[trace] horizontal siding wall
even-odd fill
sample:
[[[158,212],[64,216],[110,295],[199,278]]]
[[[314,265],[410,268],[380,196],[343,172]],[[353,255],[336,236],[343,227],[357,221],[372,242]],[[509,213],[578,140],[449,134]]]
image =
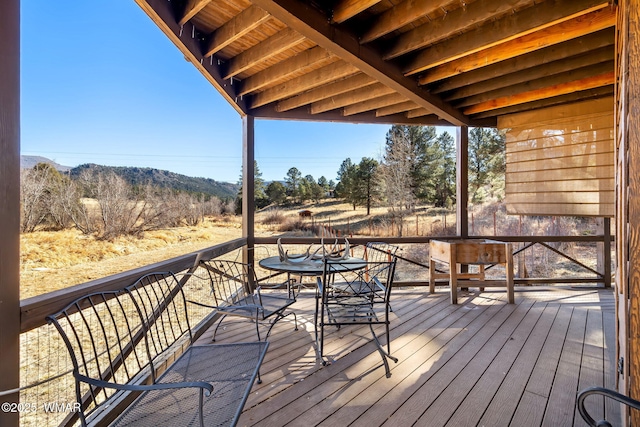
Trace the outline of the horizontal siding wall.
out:
[[[598,216],[613,217],[614,210],[613,97],[601,99],[499,117],[497,126],[506,132],[506,201],[508,214],[537,215]]]

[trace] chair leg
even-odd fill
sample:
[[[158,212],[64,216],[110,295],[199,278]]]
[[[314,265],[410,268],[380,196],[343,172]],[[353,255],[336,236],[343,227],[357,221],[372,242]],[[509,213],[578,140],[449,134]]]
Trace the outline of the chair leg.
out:
[[[220,326],[220,325],[226,316],[226,314],[222,315],[214,331],[213,338],[212,337],[212,342],[215,342],[215,336],[216,338],[217,331]]]
[[[387,326],[387,343],[388,351],[385,351],[377,336],[375,332],[372,324],[369,324],[370,328],[372,334],[378,350],[382,357],[385,369],[387,379],[391,376],[389,365],[387,359],[388,358],[392,360],[396,363],[398,362],[398,358],[394,357],[390,355],[390,344],[388,332],[388,323]]]
[[[258,337],[258,341],[261,341],[260,333],[259,331],[259,327],[258,312],[256,312],[255,321],[257,337]]]
[[[286,314],[283,314],[280,312],[277,313],[275,318],[270,324],[265,340],[268,339],[269,336],[272,329],[278,321],[290,315],[294,315],[294,331],[298,331],[297,321],[297,317],[295,313],[295,312],[292,311]]]

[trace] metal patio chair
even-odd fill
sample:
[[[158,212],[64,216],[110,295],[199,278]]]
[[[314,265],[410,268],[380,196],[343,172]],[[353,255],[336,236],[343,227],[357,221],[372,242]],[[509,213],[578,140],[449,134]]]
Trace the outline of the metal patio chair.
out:
[[[396,262],[395,256],[391,261],[365,262],[354,263],[347,260],[337,261],[325,260],[323,277],[317,279],[315,326],[315,336],[318,355],[325,366],[324,348],[325,328],[332,326],[368,325],[378,351],[382,357],[387,378],[391,375],[387,358],[397,362],[397,358],[391,356],[389,326],[390,299]],[[384,325],[386,336],[386,350],[373,327],[377,325]]]
[[[253,268],[249,265],[234,261],[218,260],[210,260],[208,261],[200,261],[200,265],[206,273],[213,300],[212,305],[193,301],[189,301],[195,304],[215,309],[220,313],[221,317],[214,331],[213,342],[222,321],[228,316],[237,316],[252,319],[255,323],[258,340],[262,341],[259,327],[261,322],[268,322],[268,329],[264,340],[266,340],[275,324],[280,320],[290,315],[294,317],[295,330],[298,331],[296,314],[292,311],[285,312],[296,300],[289,280],[287,282],[287,295],[275,295],[276,291],[262,292],[261,287],[251,290],[251,283],[257,283],[257,279]]]

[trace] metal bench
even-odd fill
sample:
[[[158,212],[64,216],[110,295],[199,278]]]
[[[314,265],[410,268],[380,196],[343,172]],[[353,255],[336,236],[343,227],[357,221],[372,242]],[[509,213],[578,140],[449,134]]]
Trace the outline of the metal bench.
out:
[[[130,286],[118,291],[96,293],[79,298],[48,319],[59,331],[72,360],[78,410],[69,420],[69,425],[79,419],[82,425],[143,426],[227,426],[236,424],[258,372],[268,346],[266,342],[194,346],[188,318],[186,301],[181,284],[171,272],[147,274]]]

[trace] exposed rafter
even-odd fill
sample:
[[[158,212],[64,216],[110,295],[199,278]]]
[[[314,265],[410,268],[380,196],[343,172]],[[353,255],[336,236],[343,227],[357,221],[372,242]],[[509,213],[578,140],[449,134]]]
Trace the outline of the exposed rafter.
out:
[[[357,114],[363,112],[377,109],[382,107],[386,107],[392,105],[396,105],[407,100],[403,96],[396,93],[391,93],[391,94],[364,101],[358,102],[354,104],[345,106],[342,113],[346,116]]]
[[[431,114],[429,111],[423,108],[417,108],[419,109],[414,109],[406,112],[408,113],[406,113],[407,118],[411,119],[424,116]]]
[[[615,74],[613,70],[596,76],[586,78],[576,81],[558,84],[544,88],[495,99],[477,104],[465,109],[466,114],[473,114],[494,109],[502,108],[524,103],[585,90],[592,89],[613,84],[615,80]]]
[[[515,8],[520,8],[530,4],[530,0],[485,0],[471,3],[464,8],[460,8],[448,13],[441,19],[432,21],[399,36],[394,43],[393,48],[386,53],[385,58],[390,59],[438,42],[444,39],[473,27],[494,18],[496,14],[503,14]],[[525,14],[527,10],[520,12]]]
[[[376,111],[376,117],[381,117],[394,114],[405,112],[416,109],[420,108],[418,105],[411,101],[407,101],[400,103],[396,104],[385,107],[379,108]]]
[[[492,64],[543,48],[550,45],[559,43],[607,28],[615,25],[616,13],[609,8],[605,8],[572,20],[563,22],[536,33],[529,34],[518,38],[444,64],[429,70],[422,75],[419,80],[421,84],[427,84]]]
[[[206,6],[212,1],[210,0],[188,0],[185,5],[185,7],[181,18],[179,19],[178,24],[183,26],[187,22],[202,10]]]
[[[272,17],[267,12],[255,6],[251,6],[239,14],[223,25],[211,34],[208,40],[205,57],[210,56],[221,50]]]
[[[602,4],[602,0],[576,0],[569,2],[544,2],[503,19],[483,25],[476,30],[468,32],[435,45],[418,53],[404,68],[405,74],[414,74],[463,57],[475,53],[480,53],[487,49],[530,37],[541,40],[537,43],[536,49],[552,44],[578,37],[611,26],[607,23],[616,15],[606,3]],[[557,30],[564,30],[574,34],[572,37],[559,35]],[[585,2],[597,4],[587,9],[583,8]],[[585,27],[591,25],[595,26],[592,30],[586,32]],[[542,34],[546,36],[545,40],[540,38]]]
[[[389,9],[376,18],[367,31],[361,36],[361,43],[367,43],[385,35],[437,10],[446,5],[449,1],[445,0],[427,1],[406,0]]]
[[[235,76],[266,60],[287,50],[303,41],[304,37],[300,34],[288,28],[287,28],[274,35],[234,57],[229,61],[225,75],[225,79]]]
[[[315,114],[343,107],[393,93],[393,90],[377,82],[376,84],[359,89],[339,95],[316,102],[311,105],[311,113]]]
[[[176,22],[171,3],[164,0],[134,0],[141,8],[163,32],[178,48],[187,60],[191,62],[229,103],[236,111],[242,115],[246,115],[247,108],[244,100],[238,99],[233,87],[225,82],[220,73],[219,67],[215,64],[204,60],[198,40],[191,37],[196,31],[190,21],[185,23],[182,27]]]
[[[448,101],[489,93],[499,89],[532,81],[570,72],[605,62],[609,61],[613,62],[614,56],[613,50],[608,48],[602,48],[588,54],[557,61],[547,65],[543,65],[531,68],[526,70],[504,75],[484,82],[467,86],[450,94],[446,99]]]
[[[332,22],[337,23],[341,23],[363,11],[376,4],[382,0],[340,0],[335,6],[333,10]]]
[[[253,0],[254,4],[265,10],[277,19],[344,60],[352,64],[366,74],[376,79],[383,84],[413,101],[454,125],[471,125],[469,118],[427,91],[420,88],[415,80],[402,75],[401,71],[396,65],[382,60],[379,52],[368,46],[361,46],[356,36],[339,27],[333,26],[328,22],[323,14],[309,5],[297,0]]]
[[[501,78],[505,75],[529,70],[536,66],[543,67],[547,64],[574,56],[592,52],[594,50],[608,47],[613,53],[611,47],[614,42],[614,28],[608,28],[601,31],[554,45],[491,65],[467,72],[450,78],[434,87],[430,88],[433,93],[440,93],[494,79]]]
[[[240,85],[239,95],[244,95],[258,90],[275,82],[284,80],[293,75],[310,71],[311,67],[336,61],[338,59],[322,48],[317,46],[313,48],[306,50],[295,56],[270,67],[242,81]]]
[[[603,74],[612,71],[614,68],[613,60],[597,64],[569,70],[564,72],[527,81],[517,84],[515,84],[464,98],[458,105],[460,108],[482,103],[495,99],[517,95],[521,93],[542,89],[576,81]]]
[[[474,115],[474,118],[481,120],[482,119],[494,117],[497,115],[504,115],[526,111],[534,110],[551,106],[570,103],[584,100],[600,98],[613,95],[613,86],[609,85],[591,89],[575,92],[569,94],[557,96],[515,105],[493,110],[488,110],[485,112]]]
[[[282,101],[278,102],[276,109],[279,112],[286,111],[334,96],[367,86],[372,85],[376,83],[375,79],[361,73],[355,75],[317,88]]]
[[[342,78],[357,73],[358,69],[352,65],[339,61],[301,76],[297,77],[268,89],[253,96],[250,104],[251,108],[255,108],[290,97],[330,82],[336,79]]]

